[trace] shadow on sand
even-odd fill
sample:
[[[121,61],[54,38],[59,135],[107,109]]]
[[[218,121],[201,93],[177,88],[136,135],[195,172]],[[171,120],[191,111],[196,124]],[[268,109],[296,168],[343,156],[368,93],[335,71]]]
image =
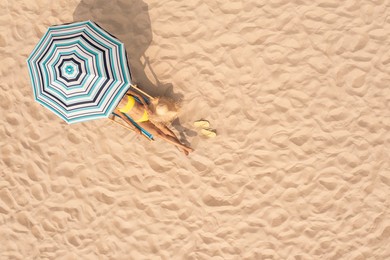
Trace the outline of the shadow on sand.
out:
[[[145,73],[145,66],[148,66],[148,60],[145,56],[145,52],[152,41],[152,34],[150,18],[148,12],[148,5],[141,0],[82,0],[75,10],[73,15],[74,21],[78,21],[91,20],[97,23],[124,43],[127,51],[133,81],[141,88],[151,95],[161,95],[161,86],[155,86],[148,78]],[[145,61],[142,64],[141,60]]]

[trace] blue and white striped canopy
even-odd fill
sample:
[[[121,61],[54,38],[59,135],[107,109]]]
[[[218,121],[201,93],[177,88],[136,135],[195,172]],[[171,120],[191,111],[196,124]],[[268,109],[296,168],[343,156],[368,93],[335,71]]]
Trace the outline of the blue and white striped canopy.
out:
[[[34,49],[27,60],[35,100],[55,113],[67,122],[72,123],[108,117],[117,105],[132,83],[124,44],[104,30],[92,21],[86,21],[50,27]]]

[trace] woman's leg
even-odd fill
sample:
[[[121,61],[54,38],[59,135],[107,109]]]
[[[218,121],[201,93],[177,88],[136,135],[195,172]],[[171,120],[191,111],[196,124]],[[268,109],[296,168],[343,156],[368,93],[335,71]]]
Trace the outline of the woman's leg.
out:
[[[171,130],[165,125],[161,123],[156,123],[152,122],[155,126],[161,130],[164,134],[170,136],[175,139],[179,141],[178,137],[175,134],[172,130]],[[189,151],[183,150],[180,149],[182,148],[177,147],[178,149],[182,151],[187,155],[189,154]],[[193,150],[190,147],[191,151]]]
[[[157,126],[151,122],[149,121],[145,121],[147,122],[142,122],[138,123],[140,126],[153,135],[155,135],[168,142],[178,147],[183,150],[183,152],[187,155],[188,153],[193,151],[193,149],[182,144],[174,134],[172,131],[173,136],[167,134],[163,131]]]
[[[152,122],[154,125],[167,135],[169,135],[177,139],[178,139],[174,132],[168,128],[165,124],[161,123],[156,123]]]

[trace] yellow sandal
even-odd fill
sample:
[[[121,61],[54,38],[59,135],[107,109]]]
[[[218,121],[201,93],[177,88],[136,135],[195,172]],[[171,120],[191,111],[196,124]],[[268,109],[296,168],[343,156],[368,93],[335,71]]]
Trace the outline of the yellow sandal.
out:
[[[217,136],[216,130],[212,129],[202,129],[201,132],[201,134],[209,138],[213,138]]]
[[[209,121],[205,120],[198,120],[193,123],[193,124],[195,127],[202,128],[206,128],[210,127],[210,125]]]

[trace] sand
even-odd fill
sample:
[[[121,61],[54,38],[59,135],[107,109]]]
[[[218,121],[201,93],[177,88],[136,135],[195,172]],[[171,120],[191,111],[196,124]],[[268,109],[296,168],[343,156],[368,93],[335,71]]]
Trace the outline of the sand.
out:
[[[0,0],[0,31],[0,259],[317,259],[390,259],[390,253],[390,37],[389,1],[284,0],[210,1],[141,0],[57,0]],[[183,100],[183,113],[171,128],[196,151],[187,158],[172,146],[161,141],[151,143],[105,120],[69,125],[33,100],[32,90],[25,60],[49,25],[90,19],[94,20],[126,44],[134,80],[143,89],[154,95],[165,95]],[[208,120],[219,135],[211,139],[203,138],[192,122],[202,118]]]

